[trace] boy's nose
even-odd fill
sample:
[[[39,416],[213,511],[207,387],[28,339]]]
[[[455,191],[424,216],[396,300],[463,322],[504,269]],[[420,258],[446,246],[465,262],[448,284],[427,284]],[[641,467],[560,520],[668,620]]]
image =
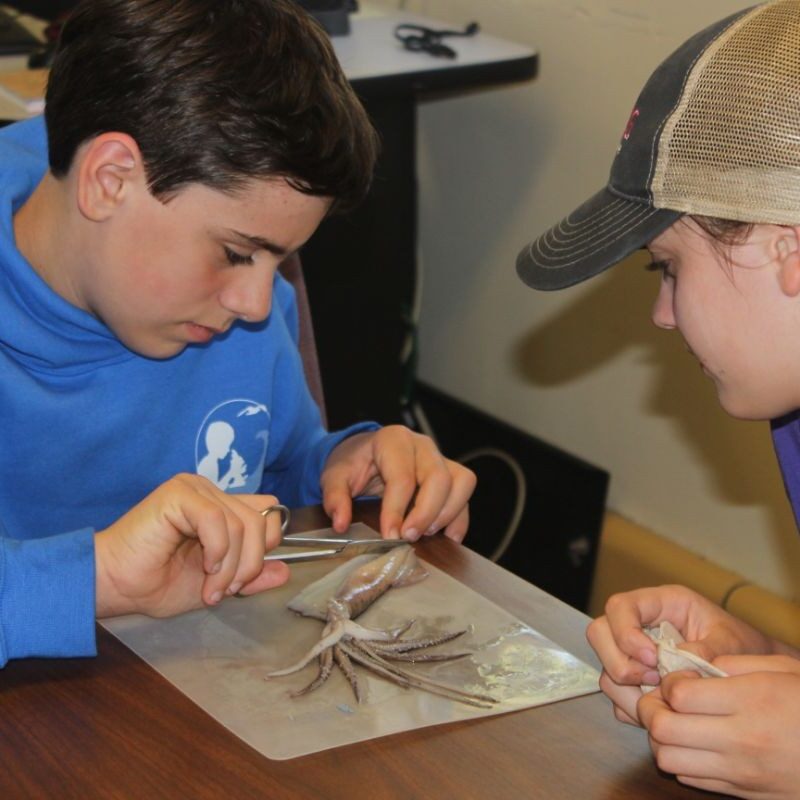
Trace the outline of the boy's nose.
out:
[[[229,285],[222,294],[221,301],[224,307],[239,318],[248,322],[261,322],[267,318],[271,309],[273,272],[266,274],[261,270],[253,269],[251,274],[245,276]]]
[[[661,329],[670,330],[676,327],[673,310],[673,299],[672,292],[662,280],[662,282],[652,310],[651,317],[654,324]]]

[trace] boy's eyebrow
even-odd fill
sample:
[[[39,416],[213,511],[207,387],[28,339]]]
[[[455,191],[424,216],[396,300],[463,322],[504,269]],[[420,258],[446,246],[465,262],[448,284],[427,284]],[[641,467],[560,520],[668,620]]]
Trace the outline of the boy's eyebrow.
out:
[[[259,249],[265,250],[277,256],[281,257],[289,255],[289,251],[284,247],[262,237],[245,233],[230,229],[229,233],[245,241]]]

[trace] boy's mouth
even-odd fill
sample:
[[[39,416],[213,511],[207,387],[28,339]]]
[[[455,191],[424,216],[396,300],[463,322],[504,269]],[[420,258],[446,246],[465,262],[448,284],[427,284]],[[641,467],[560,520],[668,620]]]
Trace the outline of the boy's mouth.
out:
[[[213,337],[224,333],[224,330],[209,327],[196,323],[190,322],[186,324],[189,339],[193,342],[198,343],[204,343],[210,341]]]

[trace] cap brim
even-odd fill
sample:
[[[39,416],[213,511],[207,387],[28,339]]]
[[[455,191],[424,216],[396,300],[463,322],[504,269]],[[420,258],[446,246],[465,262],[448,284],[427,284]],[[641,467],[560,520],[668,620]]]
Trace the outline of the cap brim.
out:
[[[681,212],[654,208],[647,204],[622,198],[604,188],[568,216],[521,251],[517,259],[517,271],[521,279],[531,287],[542,290],[556,290],[574,285],[607,269],[642,247],[682,216]]]

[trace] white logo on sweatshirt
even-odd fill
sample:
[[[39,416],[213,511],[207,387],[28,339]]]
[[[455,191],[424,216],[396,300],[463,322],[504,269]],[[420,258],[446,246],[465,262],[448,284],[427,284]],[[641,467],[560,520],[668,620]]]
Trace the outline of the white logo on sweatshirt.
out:
[[[199,429],[195,446],[196,472],[212,481],[220,489],[233,493],[257,493],[261,483],[269,436],[270,415],[266,406],[253,400],[234,399],[218,404],[205,418]]]

